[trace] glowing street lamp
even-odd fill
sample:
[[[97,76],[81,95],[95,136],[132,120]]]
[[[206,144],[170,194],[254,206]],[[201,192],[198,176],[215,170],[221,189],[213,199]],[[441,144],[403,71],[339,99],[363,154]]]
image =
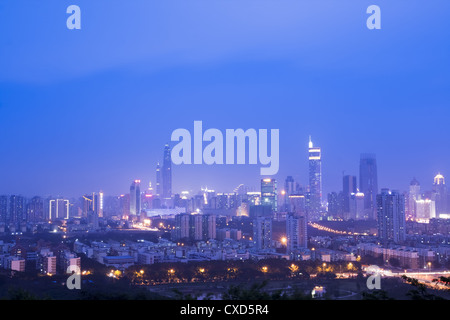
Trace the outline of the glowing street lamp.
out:
[[[298,271],[299,269],[299,267],[297,265],[293,264],[291,264],[291,266],[289,268],[292,273],[294,273]]]
[[[267,273],[268,271],[268,267],[267,266],[263,266],[261,269],[261,270],[263,273]]]

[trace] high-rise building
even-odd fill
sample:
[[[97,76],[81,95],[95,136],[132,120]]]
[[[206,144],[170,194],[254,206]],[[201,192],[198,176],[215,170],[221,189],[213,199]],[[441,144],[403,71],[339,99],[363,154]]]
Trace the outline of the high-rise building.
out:
[[[358,192],[350,194],[350,208],[349,213],[347,217],[347,219],[360,220],[367,220],[368,218],[369,217],[365,214],[368,212],[365,208],[365,197],[364,193]]]
[[[298,250],[307,248],[307,222],[305,216],[298,216],[294,214],[289,214],[286,220],[287,249],[287,253],[290,254]]]
[[[195,241],[199,241],[203,240],[203,216],[199,214],[191,214],[189,217],[189,239]]]
[[[287,196],[291,195],[292,194],[296,193],[296,187],[295,182],[292,176],[287,176],[286,180],[285,181],[285,191]]]
[[[377,202],[378,228],[378,237],[384,241],[391,241],[395,243],[399,243],[405,241],[406,237],[405,222],[405,197],[397,191],[391,191],[388,189],[382,189],[380,194],[378,194],[376,198]]]
[[[257,217],[253,222],[253,240],[255,249],[260,250],[266,250],[272,248],[272,219],[267,217]]]
[[[173,240],[189,239],[190,235],[190,214],[184,213],[183,214],[179,214],[175,216],[175,228],[173,231],[173,237],[172,235]]]
[[[309,187],[310,191],[309,204],[308,220],[317,220],[319,217],[321,212],[322,202],[322,162],[321,147],[314,147],[313,143],[310,136],[309,143]]]
[[[428,199],[418,199],[417,201],[416,199],[415,210],[415,220],[420,221],[427,222],[431,219],[436,218],[436,214],[435,201]]]
[[[25,220],[26,220],[25,207],[25,201],[23,197],[19,195],[11,195],[9,199],[9,216],[7,219],[9,223],[19,223]]]
[[[202,225],[203,236],[203,240],[215,239],[216,237],[216,216],[212,214],[202,215],[203,227]]]
[[[140,215],[141,209],[141,199],[140,184],[140,180],[134,180],[131,185],[130,188],[130,215],[133,216]]]
[[[167,200],[171,198],[172,194],[172,174],[171,167],[172,163],[171,158],[171,151],[170,146],[166,143],[164,150],[163,164],[162,171],[162,198]]]
[[[360,192],[364,193],[365,209],[368,213],[368,219],[376,219],[376,210],[377,206],[376,201],[376,197],[378,193],[378,188],[377,165],[376,156],[373,154],[361,154],[360,163]]]
[[[7,222],[8,214],[8,196],[4,195],[1,195],[0,198],[0,221],[1,223],[5,223]]]
[[[278,210],[278,202],[277,185],[277,181],[274,179],[268,178],[264,178],[266,179],[261,179],[261,205],[264,205],[271,206],[273,212],[277,212]]]
[[[433,190],[433,194],[436,205],[436,213],[438,217],[441,214],[447,214],[448,199],[447,189],[444,176],[440,174],[437,174],[434,179]]]
[[[343,177],[343,186],[344,206],[343,210],[345,214],[351,213],[350,212],[350,202],[351,196],[352,194],[356,194],[357,190],[356,180],[356,176],[347,175]]]
[[[119,205],[122,216],[123,217],[129,217],[130,213],[130,194],[123,194],[125,195],[120,195],[119,200]]]
[[[160,198],[162,195],[162,185],[161,172],[161,168],[159,162],[157,163],[156,172],[156,192],[155,197]]]
[[[339,216],[340,206],[339,202],[338,195],[336,192],[332,192],[327,194],[328,209],[327,211],[329,216],[333,218],[338,218]]]
[[[69,200],[63,199],[53,199],[49,201],[49,220],[56,220],[69,219],[69,211],[70,205]]]
[[[413,178],[412,182],[411,180],[408,196],[408,200],[406,208],[406,216],[410,219],[415,219],[416,217],[416,201],[421,199],[420,188],[420,183],[415,179],[417,178]]]
[[[36,196],[31,199],[27,205],[27,211],[28,221],[31,222],[36,222],[40,221],[44,219],[44,212],[43,199],[40,197]]]

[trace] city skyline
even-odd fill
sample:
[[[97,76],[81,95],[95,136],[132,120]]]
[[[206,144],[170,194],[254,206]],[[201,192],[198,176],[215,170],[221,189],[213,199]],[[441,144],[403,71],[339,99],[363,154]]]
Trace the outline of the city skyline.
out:
[[[11,1],[4,4],[0,28],[9,31],[0,41],[0,147],[8,155],[0,158],[0,189],[0,193],[55,194],[73,195],[103,189],[108,195],[125,193],[131,180],[154,181],[154,166],[159,161],[162,165],[161,148],[169,141],[172,130],[190,127],[193,121],[201,119],[207,128],[263,128],[280,130],[280,160],[279,181],[289,174],[306,186],[308,173],[307,150],[309,134],[323,150],[323,194],[339,189],[342,173],[358,176],[358,159],[361,152],[377,154],[380,188],[404,189],[413,176],[424,184],[439,172],[449,176],[450,150],[446,147],[448,136],[445,123],[450,114],[449,65],[450,45],[442,40],[450,37],[445,13],[450,3],[437,0],[424,6],[418,1],[409,1],[407,16],[403,4],[381,0],[387,28],[372,32],[366,28],[366,5],[347,2],[326,6],[312,2],[289,1],[287,7],[265,1],[265,6],[256,6],[244,0],[236,11],[233,4],[202,1],[196,5],[163,3],[157,4],[141,1],[125,4],[113,0],[106,10],[101,3],[85,1],[81,4],[86,15],[81,30],[69,31],[63,22],[66,7],[43,3],[34,9]],[[201,185],[222,191],[229,190],[242,183],[256,187],[260,178],[257,166],[173,166],[173,190],[198,189]],[[50,19],[35,29],[27,27],[38,16],[58,16],[62,12],[62,20]],[[104,25],[108,25],[115,37],[104,37]],[[133,23],[121,18],[125,12],[134,17]],[[412,37],[410,26],[421,23]],[[215,24],[210,23],[211,11],[216,15]],[[167,25],[167,21],[178,21],[173,25]],[[110,26],[111,19],[118,23]]]
[[[172,171],[173,165],[168,156],[170,149],[169,143],[164,145],[163,162],[166,165],[160,166],[160,161],[157,161],[155,172],[150,179],[135,177],[129,181],[143,181],[143,185],[151,185],[156,186],[153,193],[157,196],[159,195],[162,199],[169,194],[179,194],[183,191],[189,191],[193,195],[197,192],[206,187],[220,193],[229,193],[241,185],[243,185],[251,190],[259,190],[260,187],[259,182],[266,178],[274,179],[279,183],[287,178],[291,178],[303,188],[311,187],[307,180],[313,179],[305,174],[303,179],[295,179],[300,175],[289,174],[283,177],[279,174],[271,176],[263,176],[256,174],[254,181],[252,185],[247,185],[243,183],[237,183],[229,188],[225,187],[214,188],[214,183],[187,184],[189,187],[183,187],[175,175],[175,184],[179,186],[178,190],[172,191]],[[323,188],[323,184],[320,177],[320,188],[322,192],[322,202],[326,200],[327,193],[334,192],[345,191],[345,186],[342,186],[342,179],[351,177],[357,180],[356,186],[359,191],[364,193],[361,187],[361,162],[364,157],[373,157],[375,160],[375,169],[376,167],[376,155],[371,153],[361,153],[360,156],[358,179],[356,179],[357,174],[349,174],[344,169],[339,181],[332,181],[336,189],[331,189],[330,184],[325,183],[326,188]],[[27,194],[23,192],[0,192],[0,194],[14,195],[15,194],[30,198],[34,196],[51,197],[58,197],[75,198],[87,193],[93,192],[94,190],[85,190],[74,194],[64,194],[60,192],[49,193],[45,194],[37,192]],[[391,185],[385,185],[378,183],[376,190],[380,190],[384,188],[395,190],[402,192],[407,192],[409,187],[409,182],[413,179],[417,181],[417,177],[422,175],[413,175],[409,180],[398,183],[399,187],[394,187]],[[431,189],[434,185],[436,177],[442,175],[442,169],[424,181],[419,179],[421,185]],[[316,161],[311,159],[311,150],[319,150],[319,157],[321,158],[322,149],[317,147],[311,148],[312,144],[311,139],[309,135],[308,152],[306,156],[310,159],[304,161],[310,163]],[[119,196],[127,193],[127,187],[121,186],[121,192],[105,193],[110,196]],[[278,188],[278,194],[285,190],[287,188]],[[167,189],[164,193],[164,182],[166,180]],[[107,190],[109,188],[101,187],[96,190]],[[320,165],[319,171],[322,171],[321,159],[319,159]],[[309,175],[313,172],[310,166]],[[373,198],[375,203],[375,197],[377,193],[375,193]],[[375,172],[375,178],[377,178],[377,172]],[[176,165],[173,167],[180,167]]]

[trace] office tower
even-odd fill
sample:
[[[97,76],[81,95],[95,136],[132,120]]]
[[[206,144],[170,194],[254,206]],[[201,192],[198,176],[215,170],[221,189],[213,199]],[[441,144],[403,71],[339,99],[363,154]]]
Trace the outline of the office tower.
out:
[[[2,195],[1,197],[0,195],[0,221],[1,223],[5,223],[7,222],[8,214],[8,198],[6,195]]]
[[[308,220],[315,220],[319,218],[321,210],[322,200],[322,167],[321,152],[321,148],[314,146],[310,136],[309,145],[309,190],[309,207]]]
[[[156,192],[155,196],[158,198],[160,198],[162,195],[162,185],[161,174],[161,170],[159,162],[157,163],[156,172]]]
[[[343,187],[344,205],[343,210],[345,214],[349,214],[350,212],[350,199],[352,194],[356,194],[357,190],[356,180],[356,176],[347,175],[343,177]]]
[[[40,197],[36,196],[31,199],[27,205],[27,213],[28,221],[33,223],[36,222],[40,221],[44,219],[44,212],[43,199]]]
[[[211,214],[207,214],[202,216],[202,221],[203,227],[202,225],[203,236],[203,240],[208,241],[206,240],[212,239],[216,239],[216,216]]]
[[[11,195],[9,201],[9,216],[7,219],[9,223],[19,223],[25,220],[26,219],[25,208],[25,202],[23,197],[18,195]]]
[[[257,217],[253,222],[253,240],[255,249],[260,250],[266,250],[272,247],[271,241],[272,243],[272,219],[267,217]]]
[[[172,180],[171,163],[172,165],[171,156],[171,150],[168,144],[166,144],[164,150],[163,164],[162,171],[162,198],[167,200],[171,198],[172,194]]]
[[[448,197],[447,190],[444,176],[440,174],[439,174],[435,176],[434,180],[433,189],[433,193],[434,199],[436,203],[436,215],[439,217],[440,214],[446,214],[448,210],[447,211]]]
[[[420,183],[415,179],[417,178],[413,178],[412,182],[411,180],[408,196],[408,198],[406,210],[406,216],[410,219],[415,219],[416,217],[416,201],[420,199],[421,198],[420,191]]]
[[[376,198],[378,191],[377,164],[375,154],[362,154],[360,160],[360,186],[359,190],[364,194],[365,200],[365,210],[367,210],[369,219],[376,219],[376,209],[377,207],[376,202]]]
[[[277,212],[278,208],[277,183],[275,179],[267,178],[265,179],[261,179],[261,204],[271,206],[273,212]]]
[[[140,184],[140,180],[134,180],[131,185],[130,188],[130,215],[133,216],[139,215],[141,211],[141,201]]]
[[[69,211],[70,205],[69,200],[63,199],[53,199],[49,201],[49,220],[54,221],[52,220],[57,220],[68,219],[69,217]]]
[[[428,199],[419,199],[415,201],[415,220],[418,221],[425,222],[429,222],[430,219],[436,218],[436,212],[435,201]]]
[[[294,214],[289,214],[286,220],[287,249],[287,253],[290,254],[298,250],[307,248],[307,222],[305,216],[298,216]]]
[[[378,228],[378,237],[384,241],[391,241],[395,243],[399,243],[405,241],[406,237],[405,226],[405,197],[397,191],[391,191],[388,189],[382,189],[380,194],[378,194],[376,198],[377,202]]]

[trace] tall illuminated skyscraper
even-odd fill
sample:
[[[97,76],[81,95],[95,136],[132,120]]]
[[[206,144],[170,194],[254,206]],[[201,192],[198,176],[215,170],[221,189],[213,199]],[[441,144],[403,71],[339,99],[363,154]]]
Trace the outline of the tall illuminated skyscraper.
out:
[[[377,164],[376,157],[374,154],[361,154],[360,163],[360,192],[364,193],[364,208],[368,213],[368,219],[376,219],[376,209],[377,207],[376,198],[378,191]]]
[[[322,200],[322,170],[321,151],[321,147],[314,147],[313,143],[310,136],[309,143],[309,186],[310,190],[309,215],[309,220],[314,220],[318,218],[320,214],[321,210]]]
[[[131,185],[130,188],[130,215],[133,216],[139,215],[141,210],[141,205],[140,184],[140,180],[134,180]]]
[[[162,198],[165,199],[170,199],[172,195],[172,180],[171,163],[172,165],[171,156],[171,151],[170,146],[166,143],[164,150],[163,164],[162,171]]]

